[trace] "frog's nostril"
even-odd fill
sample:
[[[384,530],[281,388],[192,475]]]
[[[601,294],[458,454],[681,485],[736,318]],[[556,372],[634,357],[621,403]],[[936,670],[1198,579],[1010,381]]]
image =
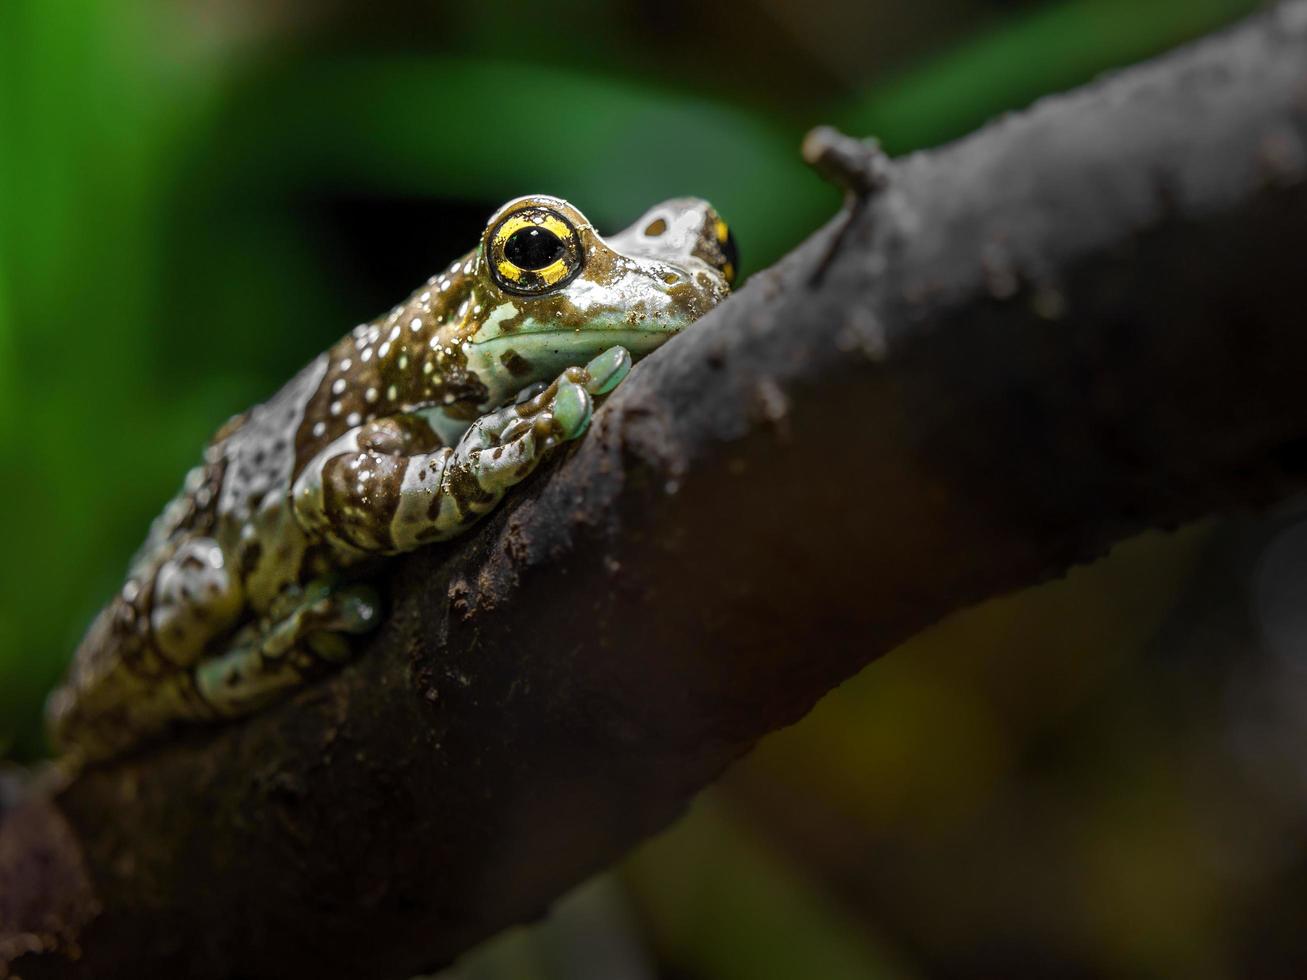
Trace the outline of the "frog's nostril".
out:
[[[651,238],[663,235],[668,230],[668,223],[664,218],[659,217],[648,224],[644,230],[644,235]]]

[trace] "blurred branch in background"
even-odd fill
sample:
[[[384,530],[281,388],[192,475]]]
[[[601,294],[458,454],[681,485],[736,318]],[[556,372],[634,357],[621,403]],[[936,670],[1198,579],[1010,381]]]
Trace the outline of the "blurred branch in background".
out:
[[[1307,357],[1297,273],[1307,233],[1306,5],[1290,3],[1220,38],[1001,122],[949,148],[904,159],[852,229],[820,289],[806,287],[832,232],[824,231],[645,364],[613,398],[575,453],[460,547],[406,559],[392,581],[393,615],[366,655],[312,692],[240,724],[81,776],[53,796],[37,792],[4,826],[0,891],[25,916],[47,895],[53,918],[10,921],[8,930],[60,948],[17,961],[23,977],[173,971],[193,976],[318,975],[328,971],[402,977],[540,909],[563,889],[672,819],[694,793],[766,732],[794,721],[837,681],[955,608],[1047,578],[1132,533],[1301,488],[1307,423],[1298,367]],[[11,861],[37,847],[85,893],[55,890]]]

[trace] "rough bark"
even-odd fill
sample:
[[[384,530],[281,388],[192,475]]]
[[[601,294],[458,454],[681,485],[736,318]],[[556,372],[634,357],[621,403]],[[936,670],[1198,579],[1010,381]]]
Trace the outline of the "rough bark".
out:
[[[824,692],[911,634],[959,607],[1048,578],[1146,527],[1171,526],[1216,509],[1267,501],[1302,487],[1307,476],[1307,340],[1301,295],[1307,243],[1307,3],[1285,5],[1216,38],[1002,120],[953,145],[899,160],[846,227],[837,220],[639,368],[597,416],[590,434],[464,543],[399,560],[388,583],[392,615],[357,662],[272,711],[79,776],[62,789],[32,787],[0,826],[0,953],[19,976],[402,977],[443,962],[505,925],[538,915],[556,895],[676,817],[691,796],[766,733],[799,719]]]

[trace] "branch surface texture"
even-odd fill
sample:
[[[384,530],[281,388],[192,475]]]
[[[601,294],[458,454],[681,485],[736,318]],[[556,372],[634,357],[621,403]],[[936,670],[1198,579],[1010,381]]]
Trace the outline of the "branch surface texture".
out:
[[[1061,574],[1142,528],[1173,526],[1213,510],[1270,501],[1307,483],[1307,315],[1307,3],[1296,1],[1180,52],[1005,118],[957,143],[880,166],[840,146],[826,164],[877,177],[847,184],[861,203],[638,368],[596,417],[591,433],[465,542],[401,560],[387,583],[390,617],[358,661],[279,707],[49,788],[28,787],[0,825],[0,956],[19,977],[404,977],[445,962],[506,925],[538,916],[558,894],[675,819],[693,795],[766,733],[798,720],[832,686],[951,610]]]

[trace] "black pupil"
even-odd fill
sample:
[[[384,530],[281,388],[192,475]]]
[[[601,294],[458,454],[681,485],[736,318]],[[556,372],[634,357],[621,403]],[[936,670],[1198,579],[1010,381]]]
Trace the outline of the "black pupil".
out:
[[[564,256],[565,250],[564,244],[557,236],[543,228],[533,227],[519,229],[510,236],[504,246],[504,257],[523,270],[542,270]]]

